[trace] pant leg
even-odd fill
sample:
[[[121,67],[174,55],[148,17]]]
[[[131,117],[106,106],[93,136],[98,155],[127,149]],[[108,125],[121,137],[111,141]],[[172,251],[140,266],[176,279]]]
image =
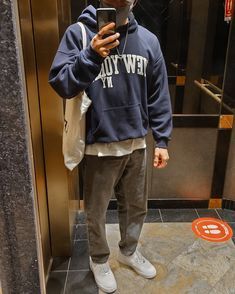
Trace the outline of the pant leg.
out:
[[[148,195],[147,186],[147,179],[146,156],[146,149],[138,149],[131,154],[127,163],[123,174],[115,188],[115,194],[118,202],[119,224],[121,239],[119,243],[119,247],[123,254],[127,255],[131,255],[136,249],[142,228],[147,212],[147,199]]]
[[[94,262],[99,263],[103,263],[108,260],[110,253],[109,247],[106,238],[105,224],[106,222],[106,213],[108,205],[114,191],[114,187],[119,180],[125,167],[128,157],[126,156],[119,157],[111,156],[100,157],[91,155],[85,155],[84,166],[84,207],[87,219],[88,231],[89,254]]]

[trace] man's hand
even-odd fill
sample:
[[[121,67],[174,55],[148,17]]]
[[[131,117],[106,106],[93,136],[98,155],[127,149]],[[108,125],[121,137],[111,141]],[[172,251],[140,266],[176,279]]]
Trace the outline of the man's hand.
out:
[[[155,148],[155,154],[154,163],[154,167],[159,168],[163,168],[167,165],[167,161],[169,160],[168,150],[163,148],[157,148],[159,147]]]
[[[119,45],[119,41],[117,40],[120,36],[120,34],[119,33],[115,33],[115,34],[103,39],[103,36],[106,34],[110,33],[110,30],[113,30],[115,26],[115,23],[110,23],[102,28],[94,37],[91,42],[91,46],[97,53],[103,57],[107,57],[109,54],[111,49],[116,47]]]

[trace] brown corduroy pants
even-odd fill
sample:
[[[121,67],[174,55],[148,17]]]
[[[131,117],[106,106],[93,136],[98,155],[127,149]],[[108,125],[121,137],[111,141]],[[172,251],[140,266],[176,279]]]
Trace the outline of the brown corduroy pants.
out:
[[[89,253],[93,261],[97,263],[104,263],[109,259],[110,252],[106,237],[105,222],[106,224],[106,212],[113,193],[117,199],[119,226],[121,238],[118,245],[122,253],[126,255],[131,255],[135,250],[137,246],[139,238],[147,211],[147,179],[146,156],[146,149],[136,149],[133,153],[118,157],[116,156],[108,156],[100,157],[92,155],[85,155],[84,160],[84,207],[87,220]]]

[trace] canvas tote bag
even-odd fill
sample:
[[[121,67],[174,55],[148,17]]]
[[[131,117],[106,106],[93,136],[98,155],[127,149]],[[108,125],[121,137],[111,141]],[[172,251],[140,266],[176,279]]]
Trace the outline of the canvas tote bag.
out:
[[[64,163],[67,168],[72,171],[79,163],[82,159],[84,155],[85,147],[85,119],[86,113],[91,103],[91,101],[86,94],[84,90],[75,97],[70,99],[66,99],[65,106],[64,124],[63,133],[62,148],[64,159]],[[80,22],[76,23],[81,27],[82,34],[83,48],[84,50],[87,46],[87,39],[85,26]]]

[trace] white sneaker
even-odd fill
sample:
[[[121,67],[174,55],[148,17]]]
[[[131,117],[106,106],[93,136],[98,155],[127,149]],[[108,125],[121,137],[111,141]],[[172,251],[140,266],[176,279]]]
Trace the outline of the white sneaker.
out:
[[[93,262],[90,256],[89,255],[89,259],[90,267],[94,275],[95,280],[98,286],[103,292],[110,293],[114,292],[117,288],[117,284],[115,278],[111,269],[108,262],[100,264],[96,263]]]
[[[152,278],[156,276],[156,269],[137,249],[136,250],[131,256],[126,256],[121,253],[120,249],[119,248],[118,258],[117,256],[118,261],[125,264],[130,266],[131,267],[139,274],[145,278]]]

